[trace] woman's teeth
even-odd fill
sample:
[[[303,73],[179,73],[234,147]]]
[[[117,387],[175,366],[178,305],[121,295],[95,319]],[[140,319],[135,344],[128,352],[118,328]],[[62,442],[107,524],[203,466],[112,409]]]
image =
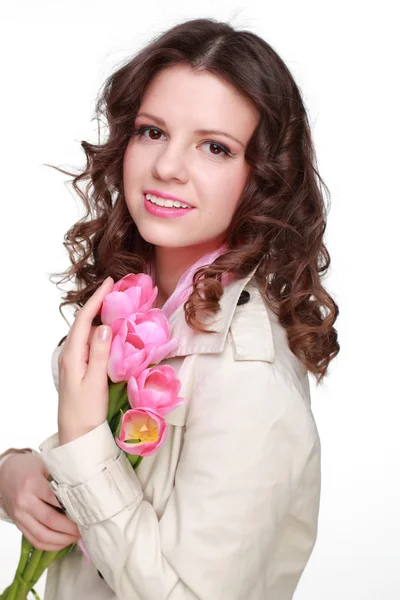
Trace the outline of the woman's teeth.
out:
[[[160,198],[154,195],[150,194],[145,194],[146,199],[155,204],[159,206],[166,207],[186,208],[190,208],[190,206],[181,202],[170,199],[168,199]]]

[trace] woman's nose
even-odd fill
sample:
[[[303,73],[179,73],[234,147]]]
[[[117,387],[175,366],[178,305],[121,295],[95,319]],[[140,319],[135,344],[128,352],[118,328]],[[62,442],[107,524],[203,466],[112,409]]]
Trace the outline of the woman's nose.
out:
[[[186,181],[188,177],[186,159],[187,161],[187,149],[169,146],[161,150],[154,162],[152,174],[161,179],[166,180],[174,178],[182,181]]]

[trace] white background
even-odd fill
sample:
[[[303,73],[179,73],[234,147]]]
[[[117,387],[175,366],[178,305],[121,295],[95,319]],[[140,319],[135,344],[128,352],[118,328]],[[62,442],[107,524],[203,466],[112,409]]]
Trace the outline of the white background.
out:
[[[118,63],[134,53],[153,36],[184,19],[203,17],[230,20],[237,29],[249,29],[270,43],[287,64],[303,92],[316,145],[319,171],[331,191],[332,200],[325,240],[333,262],[325,285],[340,307],[337,325],[342,352],[331,364],[325,383],[317,390],[312,382],[313,409],[322,442],[322,492],[318,541],[295,594],[295,600],[396,600],[400,597],[399,390],[399,309],[398,262],[399,216],[399,46],[394,1],[368,2],[266,1],[240,2],[205,0],[195,6],[187,2],[80,1],[56,2],[34,1],[3,4],[0,35],[1,87],[1,233],[0,237],[2,322],[0,452],[11,446],[35,448],[57,428],[57,395],[50,373],[50,353],[68,329],[58,310],[62,292],[49,280],[50,273],[63,271],[69,264],[62,242],[64,233],[82,214],[81,205],[65,182],[68,178],[43,163],[75,169],[85,164],[80,140],[97,141],[93,106],[102,82]],[[19,556],[21,533],[13,524],[0,524],[0,592],[11,582]],[[43,597],[44,577],[36,588]]]

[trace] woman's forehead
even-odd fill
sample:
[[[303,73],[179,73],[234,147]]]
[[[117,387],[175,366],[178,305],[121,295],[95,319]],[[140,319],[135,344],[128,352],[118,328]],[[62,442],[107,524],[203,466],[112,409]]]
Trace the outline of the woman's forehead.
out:
[[[157,117],[160,122],[160,126],[171,126],[185,124],[195,130],[221,130],[229,133],[244,145],[258,123],[259,113],[252,103],[233,86],[217,76],[204,70],[196,70],[187,65],[175,65],[156,74],[147,86],[138,114],[146,113]]]

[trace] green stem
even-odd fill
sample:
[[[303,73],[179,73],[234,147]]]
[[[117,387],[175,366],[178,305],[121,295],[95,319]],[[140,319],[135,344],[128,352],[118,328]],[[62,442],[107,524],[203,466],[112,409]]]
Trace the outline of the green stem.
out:
[[[126,453],[125,454],[127,457],[133,468],[136,469],[139,465],[143,458],[143,456],[135,455],[133,455]]]
[[[118,415],[120,403],[124,403],[126,398],[127,382],[123,381],[118,383],[114,383],[109,380],[109,399],[107,420],[109,424],[116,413]]]
[[[7,587],[0,596],[0,600],[7,600],[7,594],[11,588],[11,585]]]
[[[117,431],[119,427],[119,425],[121,421],[121,410],[124,415],[131,407],[127,398],[127,397],[124,398],[122,398],[118,405],[118,410],[114,415],[110,422],[109,421],[110,428],[114,434],[115,435],[117,435]]]
[[[31,581],[45,551],[41,550],[35,549],[32,554],[28,563],[23,573],[23,578],[27,583]]]
[[[35,550],[34,546],[22,535],[21,550],[21,554],[20,561],[17,568],[17,572],[21,574],[24,572],[30,556]]]
[[[69,553],[76,544],[75,542],[71,544],[63,549],[58,551],[48,551],[44,552],[42,557],[37,567],[33,577],[33,584],[36,584],[46,569],[54,562],[58,560],[65,555]]]
[[[36,592],[33,587],[37,583],[44,572],[51,564],[69,552],[75,544],[75,543],[59,551],[40,551],[34,548],[24,572],[20,569],[21,561],[16,576],[12,585],[0,596],[0,600],[26,600],[27,596],[30,592],[34,595],[36,599],[40,600]],[[7,592],[13,590],[13,595],[8,597],[7,593]]]
[[[22,584],[21,583],[20,578],[28,562],[30,554],[34,551],[34,546],[22,535],[21,544],[21,551],[20,558],[14,579],[12,583],[6,590],[2,595],[1,598],[5,600],[16,600]]]
[[[35,572],[43,554],[45,551],[36,549],[35,548],[30,556],[28,561],[23,572],[17,571],[16,578],[20,585],[18,586],[16,595],[14,600],[25,600],[29,592],[35,584],[36,582],[34,579]]]

